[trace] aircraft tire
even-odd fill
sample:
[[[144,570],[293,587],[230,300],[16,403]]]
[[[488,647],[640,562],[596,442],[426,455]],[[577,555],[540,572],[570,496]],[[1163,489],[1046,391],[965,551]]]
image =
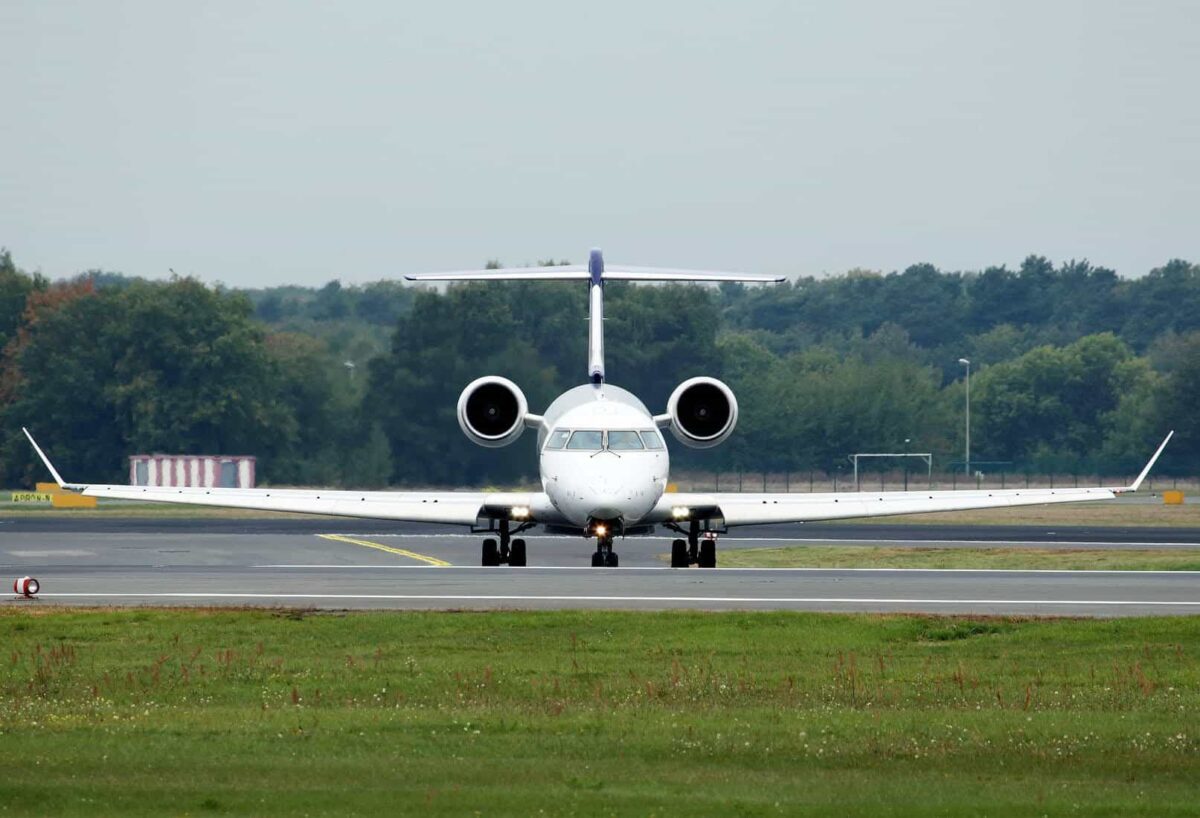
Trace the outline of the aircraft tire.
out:
[[[604,554],[598,550],[592,554],[591,563],[592,567],[604,567]]]
[[[498,545],[496,539],[492,538],[487,538],[483,540],[482,549],[482,565],[486,567],[497,566],[500,564],[500,558]]]
[[[710,540],[705,540],[700,543],[698,562],[698,566],[702,568],[716,568],[716,544]]]
[[[671,558],[671,568],[685,568],[689,567],[688,548],[686,541],[682,539],[676,539],[672,541]]]
[[[605,567],[611,568],[615,568],[619,567],[619,556],[614,552],[610,552],[605,555]]]
[[[516,538],[511,541],[510,546],[510,551],[508,564],[512,567],[523,567],[527,565],[526,543],[523,538]]]

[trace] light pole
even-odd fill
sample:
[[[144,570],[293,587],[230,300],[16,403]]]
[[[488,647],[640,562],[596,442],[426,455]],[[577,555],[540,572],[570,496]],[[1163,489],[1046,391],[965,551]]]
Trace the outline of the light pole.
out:
[[[965,388],[965,474],[969,479],[971,474],[970,459],[970,360],[965,358],[961,358],[957,361],[966,367]]]
[[[908,492],[908,460],[907,460],[910,441],[910,438],[905,438],[904,443],[905,448],[904,449],[904,491]]]

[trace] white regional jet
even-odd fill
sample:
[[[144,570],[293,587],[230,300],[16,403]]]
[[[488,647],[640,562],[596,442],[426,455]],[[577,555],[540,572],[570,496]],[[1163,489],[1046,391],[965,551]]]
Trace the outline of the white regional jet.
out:
[[[649,533],[660,525],[679,535],[671,549],[671,567],[716,567],[716,535],[736,526],[1099,500],[1137,489],[1170,439],[1170,433],[1136,480],[1127,487],[782,494],[734,493],[666,493],[669,457],[660,430],[667,429],[686,447],[713,447],[730,437],[738,418],[738,404],[730,388],[715,378],[697,377],[684,381],[671,394],[664,413],[653,414],[636,396],[606,381],[603,348],[603,294],[605,281],[780,282],[777,277],[621,266],[606,270],[600,250],[592,250],[588,265],[478,271],[406,276],[415,281],[567,280],[586,282],[589,293],[588,382],[561,395],[540,415],[531,413],[520,387],[498,375],[479,378],[466,386],[457,403],[457,417],[465,436],[483,447],[502,447],[514,443],[526,429],[536,430],[542,492],[375,492],[310,489],[159,487],[65,483],[27,430],[31,443],[60,486],[89,496],[470,526],[472,532],[488,535],[482,542],[482,565],[526,566],[526,541],[515,536],[539,524],[554,533],[567,533],[595,540],[592,566],[617,567],[614,538]]]

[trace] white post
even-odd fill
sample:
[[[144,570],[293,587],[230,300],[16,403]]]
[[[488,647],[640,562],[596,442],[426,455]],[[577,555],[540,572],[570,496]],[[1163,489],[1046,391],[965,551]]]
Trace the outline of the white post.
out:
[[[970,360],[965,358],[960,358],[959,363],[965,365],[966,369],[965,386],[965,472],[967,477],[970,478],[971,473],[970,458]]]

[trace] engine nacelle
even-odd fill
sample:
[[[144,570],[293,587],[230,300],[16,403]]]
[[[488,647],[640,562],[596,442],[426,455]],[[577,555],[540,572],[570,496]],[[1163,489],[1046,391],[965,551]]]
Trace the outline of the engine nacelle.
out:
[[[487,376],[475,380],[464,389],[457,404],[457,415],[460,426],[467,437],[478,445],[495,448],[508,445],[516,441],[524,431],[528,407],[525,395],[511,380],[497,376]]]
[[[715,446],[727,439],[735,428],[738,416],[738,406],[736,398],[728,386],[716,379],[708,377],[696,377],[688,380],[679,385],[670,396],[667,407],[671,432],[682,443],[693,448],[707,448]]]

